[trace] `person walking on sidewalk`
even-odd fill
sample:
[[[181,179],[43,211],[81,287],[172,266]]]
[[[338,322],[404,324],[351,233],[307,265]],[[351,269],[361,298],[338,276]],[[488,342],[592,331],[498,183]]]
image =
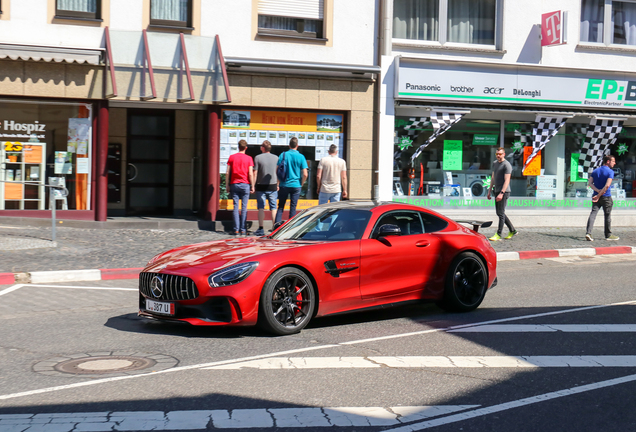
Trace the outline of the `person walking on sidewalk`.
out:
[[[271,143],[265,139],[260,148],[262,153],[254,158],[254,171],[252,179],[256,183],[251,186],[256,192],[259,226],[258,230],[254,232],[254,235],[259,236],[265,235],[263,227],[264,226],[265,202],[269,202],[270,218],[272,221],[272,226],[275,222],[275,212],[277,208],[278,188],[278,182],[276,172],[278,157],[270,153],[271,151]]]
[[[504,239],[510,239],[518,233],[505,213],[507,201],[510,195],[510,182],[512,170],[512,166],[505,158],[505,150],[502,146],[496,150],[496,159],[493,163],[493,166],[490,186],[488,190],[487,199],[491,199],[491,191],[494,190],[496,213],[499,219],[498,228],[497,232],[488,240],[495,241],[501,240],[501,238],[504,222],[510,232]]]
[[[347,198],[347,187],[346,162],[342,159],[338,157],[338,145],[332,144],[329,149],[329,155],[320,160],[317,170],[317,190],[319,197],[319,205],[331,202],[338,202],[341,198]]]
[[[593,171],[588,181],[588,186],[594,191],[592,199],[592,209],[587,222],[586,233],[585,237],[587,241],[593,241],[592,232],[596,217],[599,210],[602,206],[604,214],[604,229],[605,239],[610,241],[619,240],[619,237],[611,234],[611,213],[613,205],[613,200],[611,196],[611,184],[614,177],[614,173],[613,168],[615,164],[615,157],[610,155],[603,156],[603,165]]]
[[[247,214],[247,207],[250,192],[254,192],[252,185],[254,184],[253,177],[253,161],[251,157],[246,155],[247,143],[245,140],[240,140],[238,144],[239,152],[230,156],[227,163],[226,184],[226,189],[233,200],[233,209],[234,235],[243,235],[247,234],[246,224]],[[241,203],[241,212],[239,220],[239,199]]]
[[[297,150],[298,144],[298,139],[294,137],[290,139],[289,146],[290,149],[279,156],[278,165],[285,163],[286,169],[286,176],[284,180],[279,179],[279,198],[278,207],[275,220],[276,223],[282,221],[282,216],[288,196],[290,199],[290,204],[289,219],[296,215],[296,208],[302,187],[308,176],[308,166],[305,157]]]

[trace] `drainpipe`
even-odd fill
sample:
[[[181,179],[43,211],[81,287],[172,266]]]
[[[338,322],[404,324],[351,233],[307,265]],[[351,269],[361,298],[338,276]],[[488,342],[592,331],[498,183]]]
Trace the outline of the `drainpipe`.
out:
[[[382,67],[382,56],[392,54],[392,28],[393,6],[393,0],[380,0],[379,13],[379,37],[377,55],[377,64]],[[378,182],[379,174],[379,157],[382,137],[380,133],[381,108],[382,84],[383,75],[381,71],[376,80],[376,91],[374,104],[375,128],[375,139],[373,157],[373,199],[378,199],[379,195],[379,186]]]

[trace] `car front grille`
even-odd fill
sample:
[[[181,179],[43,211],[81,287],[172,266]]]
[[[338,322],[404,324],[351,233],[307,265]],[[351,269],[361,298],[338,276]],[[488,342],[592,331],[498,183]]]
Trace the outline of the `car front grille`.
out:
[[[196,299],[199,295],[196,285],[193,280],[187,277],[167,274],[141,272],[139,278],[139,290],[145,296],[154,299],[171,301],[180,300],[189,300]],[[152,285],[154,277],[158,277],[162,283],[157,283],[163,289],[153,292]]]

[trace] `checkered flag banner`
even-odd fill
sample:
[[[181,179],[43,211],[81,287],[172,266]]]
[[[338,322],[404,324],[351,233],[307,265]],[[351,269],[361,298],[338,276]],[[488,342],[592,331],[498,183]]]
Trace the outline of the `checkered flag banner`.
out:
[[[596,168],[601,165],[603,156],[610,153],[609,147],[615,142],[616,138],[622,129],[623,120],[604,120],[593,118],[588,126],[585,141],[579,157],[578,169],[580,177],[586,176]]]
[[[563,117],[547,117],[538,115],[536,119],[535,125],[533,128],[533,150],[526,160],[523,169],[524,170],[536,156],[545,146],[558,132],[564,125],[567,119]]]
[[[423,149],[433,142],[436,138],[444,133],[448,130],[455,124],[460,121],[463,115],[462,113],[436,112],[431,112],[430,119],[434,129],[433,133],[415,152],[411,158],[412,163],[419,156]]]
[[[414,137],[414,136],[418,135],[418,131],[421,131],[428,122],[428,119],[425,117],[421,117],[419,118],[409,118],[409,123],[403,127],[405,131],[407,131],[408,136]]]
[[[533,125],[525,123],[520,123],[514,131],[515,139],[522,143],[522,147],[525,147],[527,144],[531,135],[533,129]]]

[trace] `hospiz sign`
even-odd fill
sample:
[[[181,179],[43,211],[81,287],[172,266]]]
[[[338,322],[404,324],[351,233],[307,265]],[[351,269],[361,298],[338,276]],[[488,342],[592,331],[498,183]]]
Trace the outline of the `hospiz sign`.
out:
[[[407,61],[398,59],[395,88],[395,99],[416,100],[441,100],[451,102],[487,102],[501,104],[519,104],[604,109],[625,109],[636,110],[636,74],[547,69],[515,66],[504,67],[492,65],[451,62],[437,62]]]
[[[45,138],[46,124],[35,121],[32,123],[25,123],[12,120],[8,120],[0,120],[0,137],[5,138],[30,138],[34,136],[38,138]]]

